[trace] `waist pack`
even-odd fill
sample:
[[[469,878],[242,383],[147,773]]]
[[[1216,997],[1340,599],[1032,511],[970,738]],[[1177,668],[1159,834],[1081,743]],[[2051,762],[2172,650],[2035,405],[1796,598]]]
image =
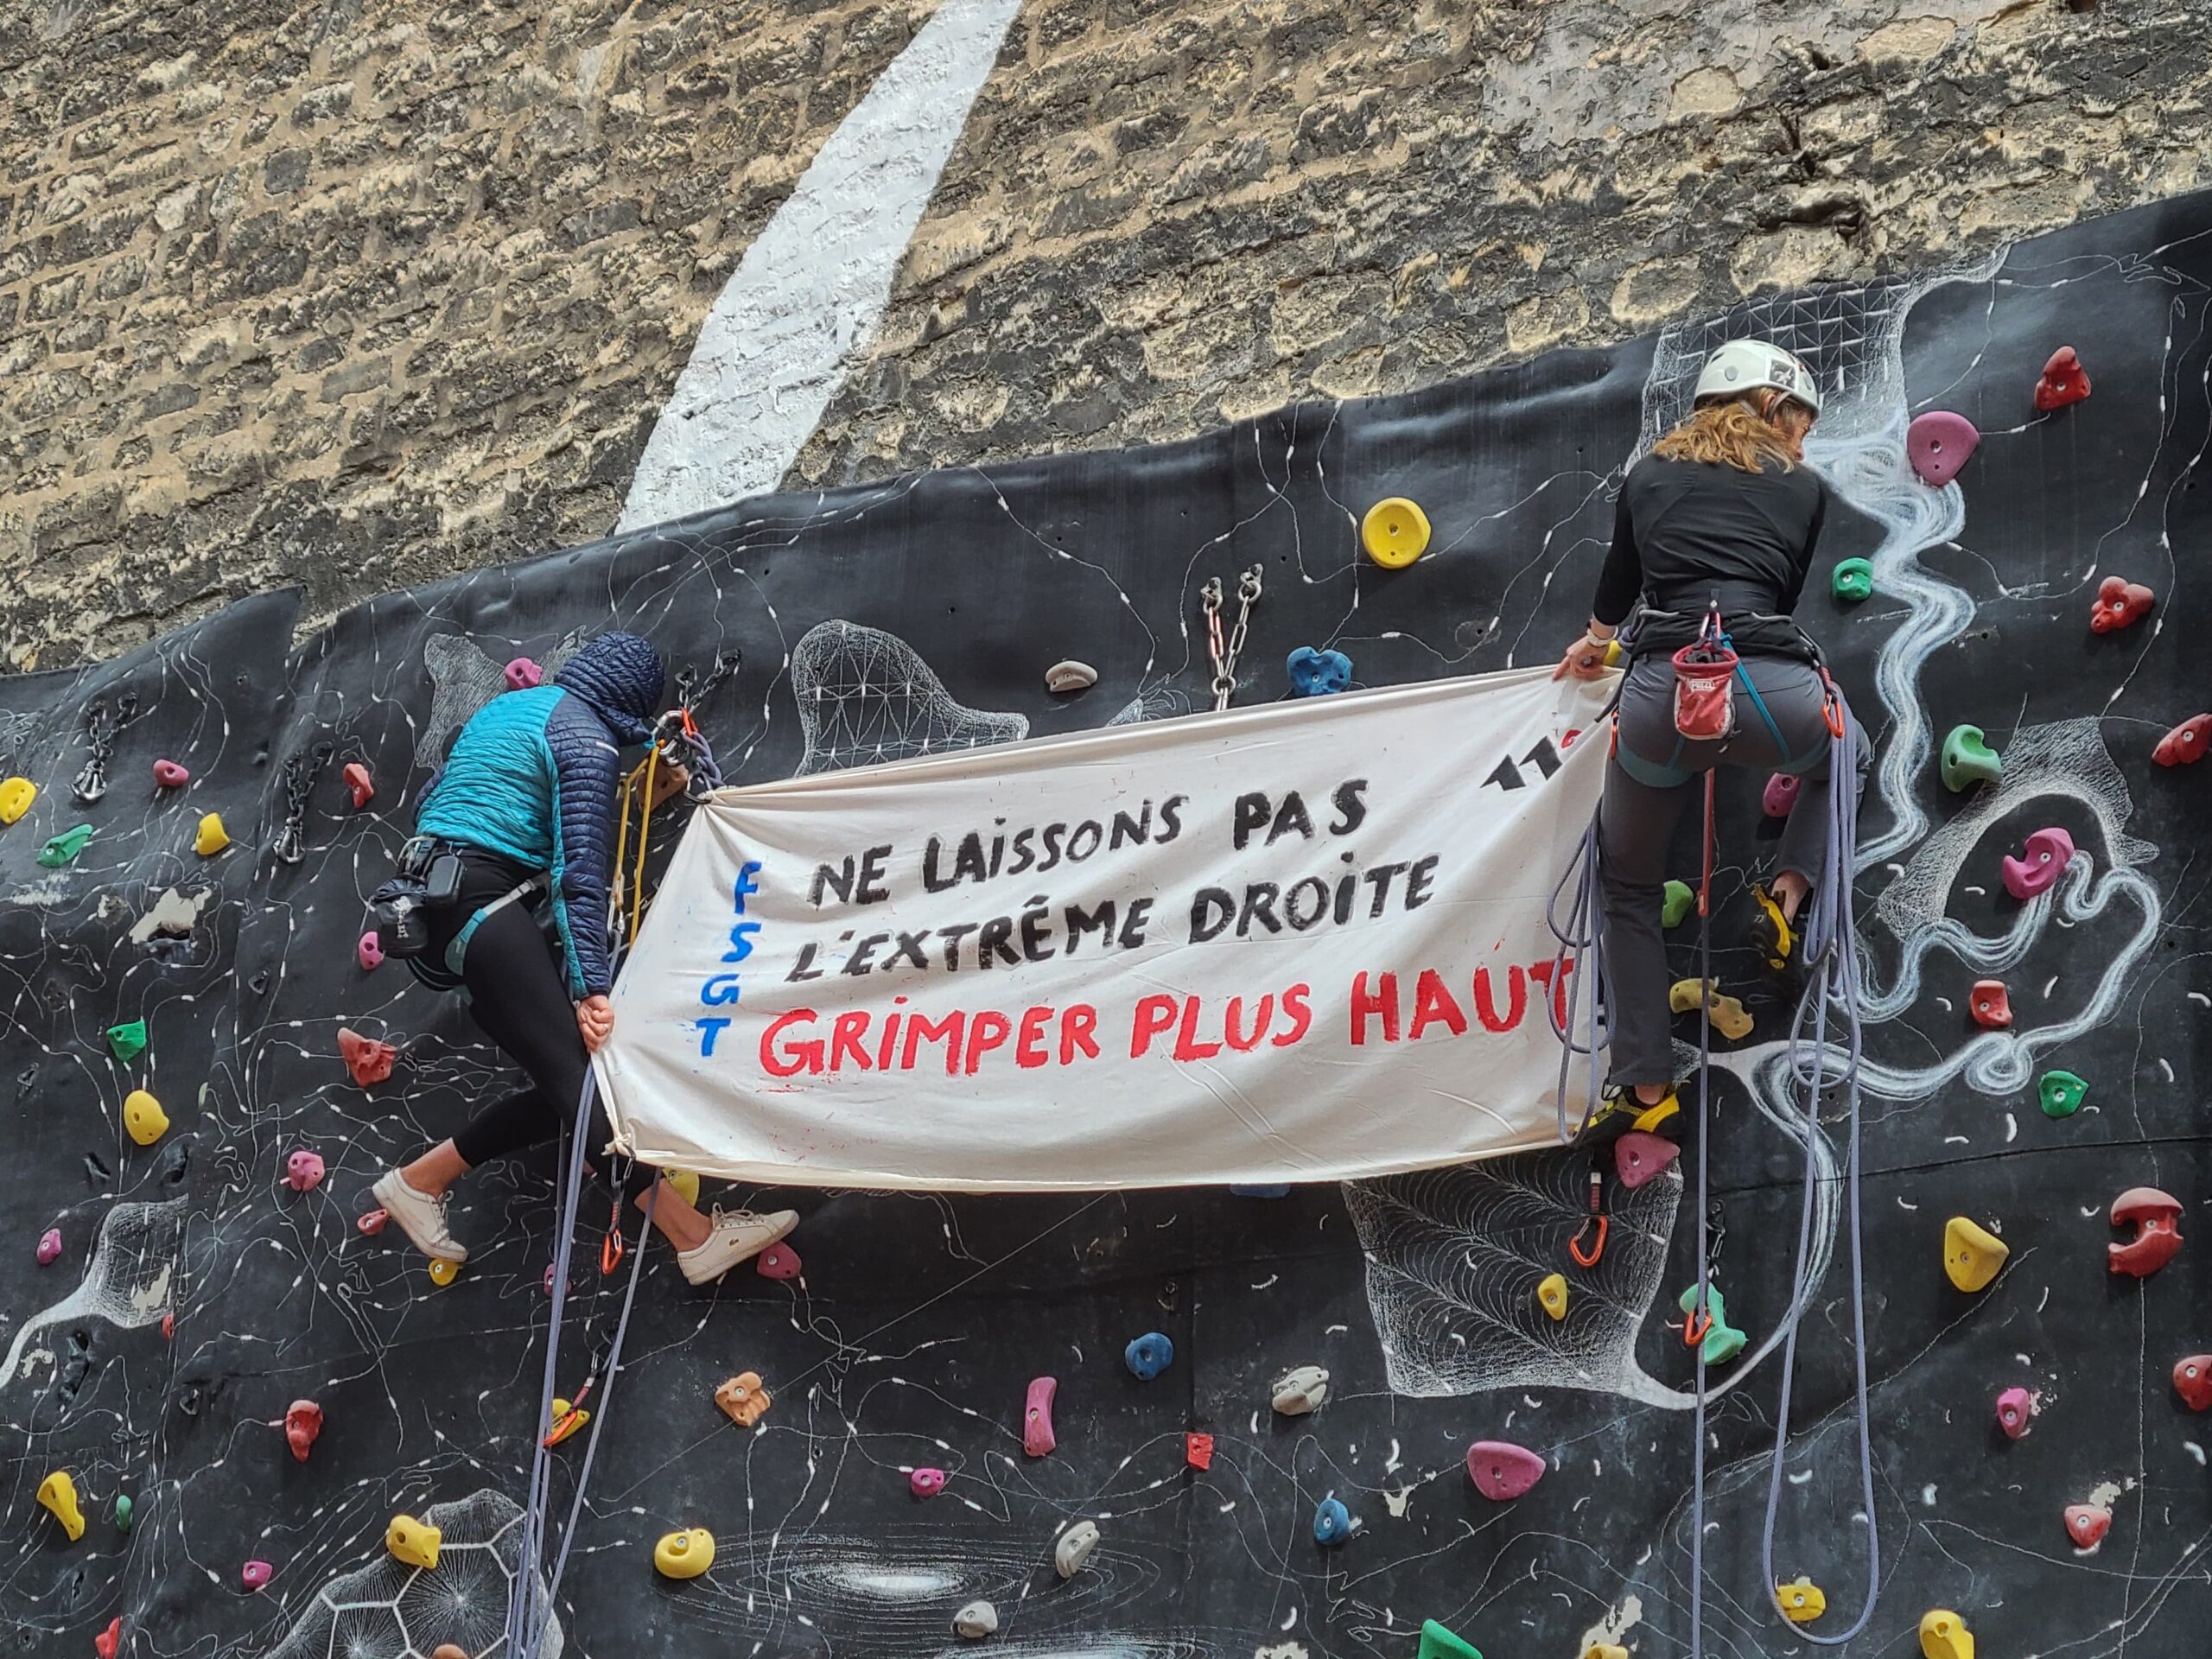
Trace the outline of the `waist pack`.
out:
[[[404,960],[418,957],[429,947],[430,913],[450,907],[459,895],[463,868],[458,853],[418,836],[402,848],[397,874],[373,891],[369,902],[370,924],[385,956]]]
[[[1730,736],[1734,726],[1733,683],[1740,661],[1721,630],[1718,610],[1711,610],[1695,640],[1676,651],[1672,658],[1675,676],[1674,707],[1675,729],[1689,741],[1717,741]]]

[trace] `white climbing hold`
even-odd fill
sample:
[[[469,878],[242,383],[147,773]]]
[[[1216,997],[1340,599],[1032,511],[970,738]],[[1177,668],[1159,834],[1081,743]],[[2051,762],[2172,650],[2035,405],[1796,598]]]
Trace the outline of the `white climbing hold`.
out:
[[[1046,671],[1046,680],[1048,690],[1055,693],[1067,693],[1086,689],[1095,684],[1098,677],[1096,670],[1087,664],[1076,659],[1066,659],[1054,664]]]
[[[953,1618],[953,1629],[957,1634],[965,1638],[978,1640],[994,1634],[998,1627],[998,1616],[992,1602],[979,1599],[963,1605]]]
[[[1054,1552],[1055,1569],[1062,1579],[1071,1579],[1084,1566],[1099,1542],[1100,1532],[1095,1522],[1086,1520],[1070,1527],[1058,1541]]]
[[[1271,1391],[1273,1409],[1287,1416],[1310,1414],[1327,1399],[1329,1372],[1316,1365],[1303,1365],[1292,1370],[1276,1381]]]

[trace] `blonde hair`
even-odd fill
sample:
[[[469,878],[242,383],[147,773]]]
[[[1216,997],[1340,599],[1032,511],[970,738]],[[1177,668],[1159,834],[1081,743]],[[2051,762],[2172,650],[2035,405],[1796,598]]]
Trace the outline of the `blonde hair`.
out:
[[[1726,464],[1751,473],[1762,472],[1766,457],[1777,458],[1786,468],[1798,464],[1789,436],[1773,422],[1761,415],[1747,396],[1711,401],[1702,404],[1653,446],[1653,452],[1666,458],[1712,464]],[[1773,407],[1777,414],[1789,404],[1787,399],[1777,397]]]

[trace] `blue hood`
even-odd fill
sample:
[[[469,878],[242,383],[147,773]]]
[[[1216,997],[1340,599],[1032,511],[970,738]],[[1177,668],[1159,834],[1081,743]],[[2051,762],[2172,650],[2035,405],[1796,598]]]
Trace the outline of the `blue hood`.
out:
[[[665,678],[664,665],[655,649],[643,638],[626,632],[610,631],[594,637],[556,673],[553,682],[588,702],[613,732],[630,743],[643,742],[650,736],[653,720],[660,711]]]

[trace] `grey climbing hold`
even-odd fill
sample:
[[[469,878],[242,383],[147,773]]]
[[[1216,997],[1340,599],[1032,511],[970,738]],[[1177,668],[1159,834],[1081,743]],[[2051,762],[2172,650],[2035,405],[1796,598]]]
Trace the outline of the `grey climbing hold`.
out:
[[[1085,690],[1096,683],[1098,677],[1096,670],[1089,664],[1076,659],[1066,659],[1054,664],[1046,671],[1046,680],[1048,690],[1055,693],[1068,693]]]
[[[1330,1374],[1324,1368],[1306,1364],[1294,1369],[1275,1381],[1271,1390],[1273,1409],[1282,1415],[1308,1414],[1326,1400]]]
[[[1054,1552],[1054,1565],[1059,1577],[1065,1580],[1072,1578],[1087,1562],[1100,1541],[1100,1530],[1094,1522],[1084,1520],[1068,1529],[1057,1543]]]
[[[993,1604],[987,1600],[978,1599],[963,1605],[953,1618],[953,1629],[957,1634],[965,1638],[979,1640],[995,1634],[998,1627],[998,1615]]]

